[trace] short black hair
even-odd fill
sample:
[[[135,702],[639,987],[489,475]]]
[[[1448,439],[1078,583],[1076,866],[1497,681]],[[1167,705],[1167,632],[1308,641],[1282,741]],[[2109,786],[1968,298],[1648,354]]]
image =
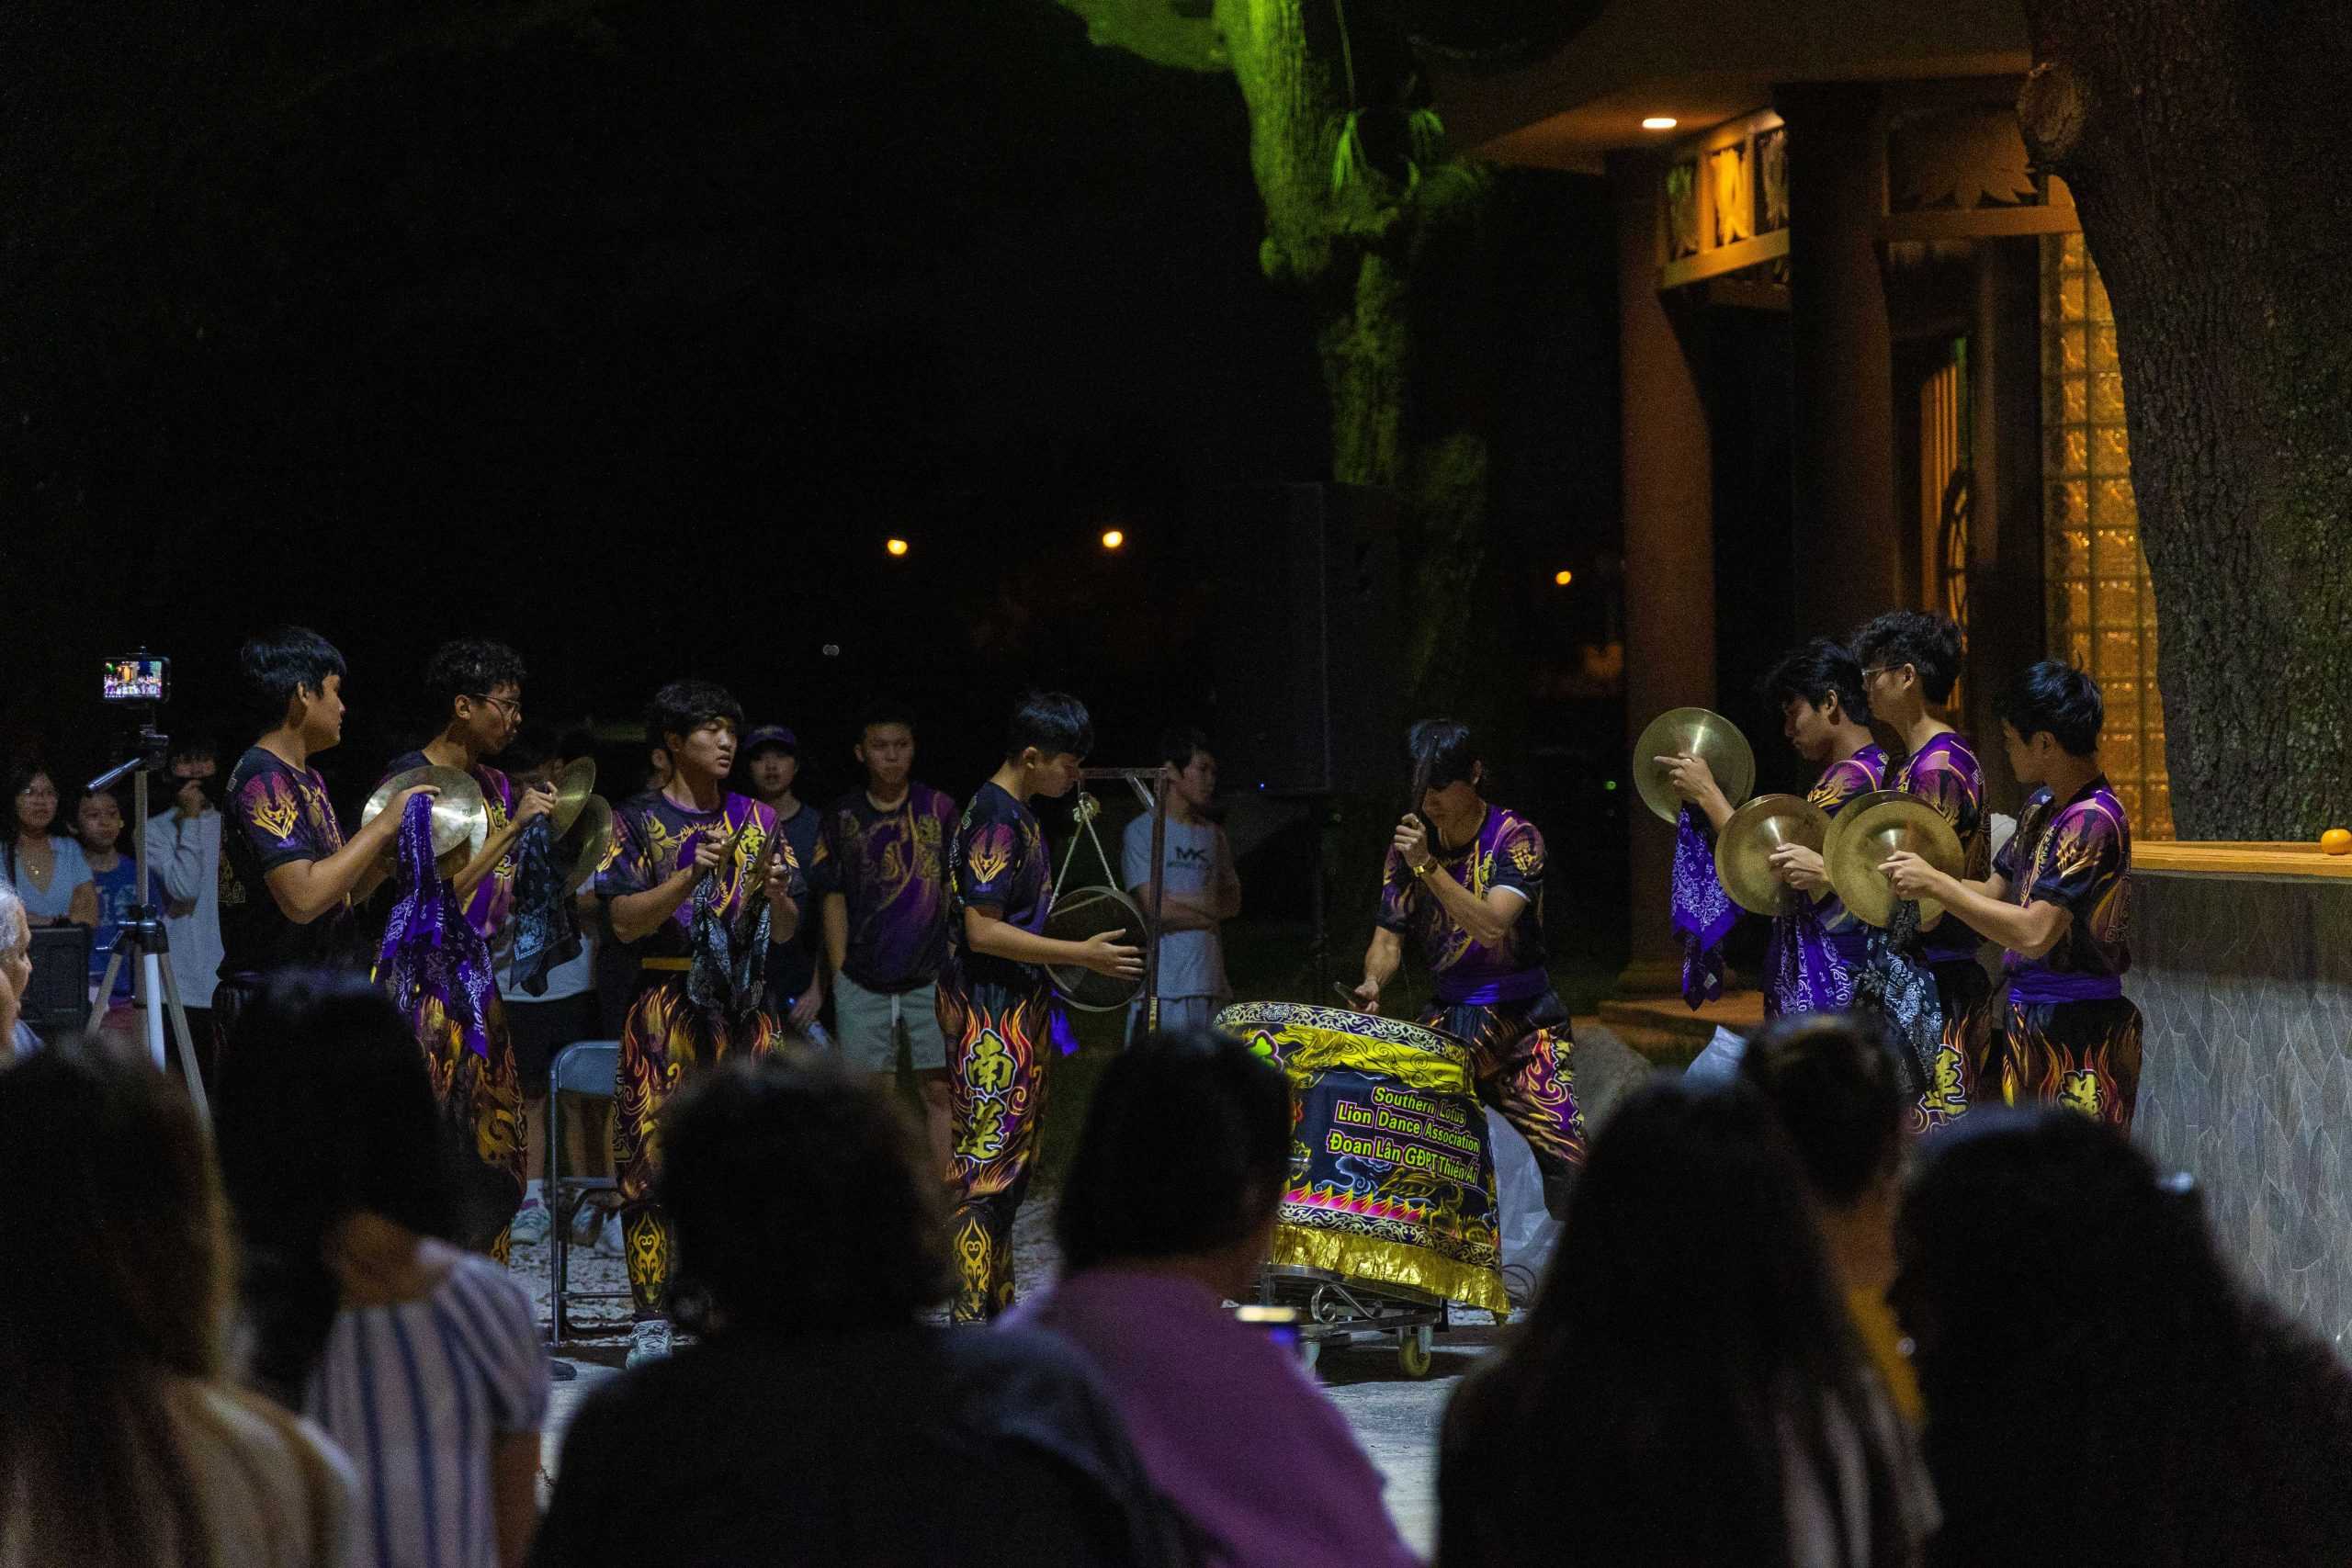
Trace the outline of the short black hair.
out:
[[[1290,1089],[1283,1074],[1234,1038],[1205,1028],[1154,1033],[1110,1061],[1097,1083],[1055,1217],[1066,1269],[1073,1271],[1114,1260],[1158,1258],[1212,1251],[1241,1241],[1267,1220],[1287,1181],[1291,1136]]]
[[[1206,733],[1199,728],[1177,726],[1164,731],[1159,741],[1159,757],[1167,766],[1180,772],[1188,767],[1195,755],[1211,750]]]
[[[911,734],[915,728],[910,708],[900,701],[890,698],[871,700],[863,707],[859,728],[860,740],[867,730],[887,725],[899,725],[907,728]]]
[[[1427,788],[1439,789],[1453,783],[1472,780],[1480,760],[1474,736],[1468,725],[1454,719],[1432,718],[1416,722],[1408,731],[1407,746],[1408,757],[1417,772],[1427,762]]]
[[[434,653],[425,669],[427,689],[439,699],[446,719],[449,705],[459,696],[482,697],[507,684],[522,687],[527,672],[520,653],[504,644],[483,638],[460,638],[443,643]]]
[[[1837,694],[1845,718],[1866,725],[1871,716],[1862,682],[1860,662],[1852,651],[1829,637],[1816,637],[1784,653],[1757,685],[1759,696],[1777,708],[1794,699],[1821,709],[1831,694]]]
[[[348,677],[345,658],[332,643],[306,626],[285,626],[246,641],[240,649],[238,663],[241,687],[247,708],[254,720],[271,728],[283,722],[288,705],[300,689],[322,694],[328,676]]]
[[[1860,1201],[1875,1179],[1892,1170],[1900,1157],[1904,1098],[1883,1030],[1858,1014],[1807,1013],[1777,1018],[1749,1042],[1740,1062],[1740,1075],[1770,1102],[1814,1188],[1826,1204],[1843,1208]]]
[[[1924,696],[1930,703],[1940,704],[1948,700],[1961,674],[1963,641],[1960,626],[1950,617],[1940,614],[1906,609],[1888,612],[1869,621],[1853,635],[1853,651],[1862,666],[1897,668],[1907,663],[1916,669]]]
[[[220,761],[220,747],[210,734],[199,731],[192,732],[185,731],[174,739],[170,748],[167,761],[172,762],[203,761]]]
[[[2087,757],[2096,750],[2103,727],[2103,697],[2092,677],[2063,661],[2048,659],[2019,672],[1995,696],[1995,716],[2013,726],[2020,739],[2030,740],[2035,733],[2049,732],[2070,756]]]
[[[1094,735],[1090,715],[1081,700],[1064,693],[1033,691],[1024,694],[1016,705],[1007,728],[1004,756],[1008,761],[1019,758],[1028,748],[1035,747],[1043,756],[1049,758],[1066,753],[1083,758],[1092,751]]]
[[[726,1060],[678,1094],[662,1114],[657,1197],[676,1229],[679,1280],[687,1301],[705,1294],[728,1325],[759,1327],[836,1327],[907,1320],[946,1297],[953,1284],[942,1188],[919,1157],[912,1127],[889,1093],[831,1055],[786,1049],[761,1058]]]
[[[743,709],[735,697],[724,688],[707,681],[689,679],[669,682],[657,692],[647,710],[646,720],[649,744],[667,750],[671,734],[684,738],[716,718],[730,720],[740,736],[744,727]]]

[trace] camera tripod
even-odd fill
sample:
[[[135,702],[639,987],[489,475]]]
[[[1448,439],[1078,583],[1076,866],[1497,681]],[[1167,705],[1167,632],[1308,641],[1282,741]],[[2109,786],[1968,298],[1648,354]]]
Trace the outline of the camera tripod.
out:
[[[168,937],[159,905],[152,901],[148,854],[149,808],[148,776],[168,766],[170,738],[157,730],[150,720],[140,725],[137,753],[89,783],[91,792],[107,788],[128,773],[132,774],[136,820],[134,903],[124,914],[93,1005],[89,1029],[97,1031],[110,1005],[117,978],[129,960],[148,1050],[158,1070],[171,1071],[165,1041],[165,1020],[168,1015],[187,1090],[200,1119],[209,1120],[207,1099],[178,985],[171,964]]]

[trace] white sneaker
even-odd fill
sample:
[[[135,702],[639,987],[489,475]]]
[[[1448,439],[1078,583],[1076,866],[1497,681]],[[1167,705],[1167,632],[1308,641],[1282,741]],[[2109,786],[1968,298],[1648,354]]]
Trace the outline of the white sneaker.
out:
[[[626,1359],[626,1367],[635,1368],[670,1357],[673,1349],[672,1326],[665,1319],[640,1320],[633,1325],[630,1348]]]
[[[582,1202],[576,1210],[571,1224],[571,1244],[582,1247],[594,1247],[612,1211],[592,1203]]]
[[[594,1255],[601,1257],[618,1258],[627,1256],[619,1213],[616,1212],[607,1216],[602,1228],[598,1233],[594,1247]]]
[[[514,1245],[537,1246],[547,1242],[550,1228],[550,1217],[543,1202],[536,1198],[526,1201],[511,1221],[509,1230],[510,1240]]]

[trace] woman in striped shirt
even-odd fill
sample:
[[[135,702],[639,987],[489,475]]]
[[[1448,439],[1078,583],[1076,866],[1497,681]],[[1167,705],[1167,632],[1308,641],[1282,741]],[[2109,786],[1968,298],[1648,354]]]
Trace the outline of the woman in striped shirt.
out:
[[[413,1031],[381,992],[356,976],[296,972],[277,977],[238,1021],[223,1058],[216,1111],[220,1162],[245,1244],[251,1381],[322,1424],[352,1458],[363,1484],[354,1531],[354,1568],[502,1568],[523,1561],[536,1523],[538,1434],[548,1403],[548,1368],[527,1293],[498,1264],[454,1247],[454,1164]]]

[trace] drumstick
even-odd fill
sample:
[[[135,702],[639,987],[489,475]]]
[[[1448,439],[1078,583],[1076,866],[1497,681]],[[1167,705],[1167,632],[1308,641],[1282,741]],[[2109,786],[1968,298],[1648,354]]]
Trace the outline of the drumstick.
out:
[[[1424,809],[1424,800],[1430,785],[1430,780],[1434,765],[1434,747],[1425,742],[1417,748],[1408,814],[1419,818],[1430,838],[1432,853],[1436,850],[1437,835],[1435,826]]]

